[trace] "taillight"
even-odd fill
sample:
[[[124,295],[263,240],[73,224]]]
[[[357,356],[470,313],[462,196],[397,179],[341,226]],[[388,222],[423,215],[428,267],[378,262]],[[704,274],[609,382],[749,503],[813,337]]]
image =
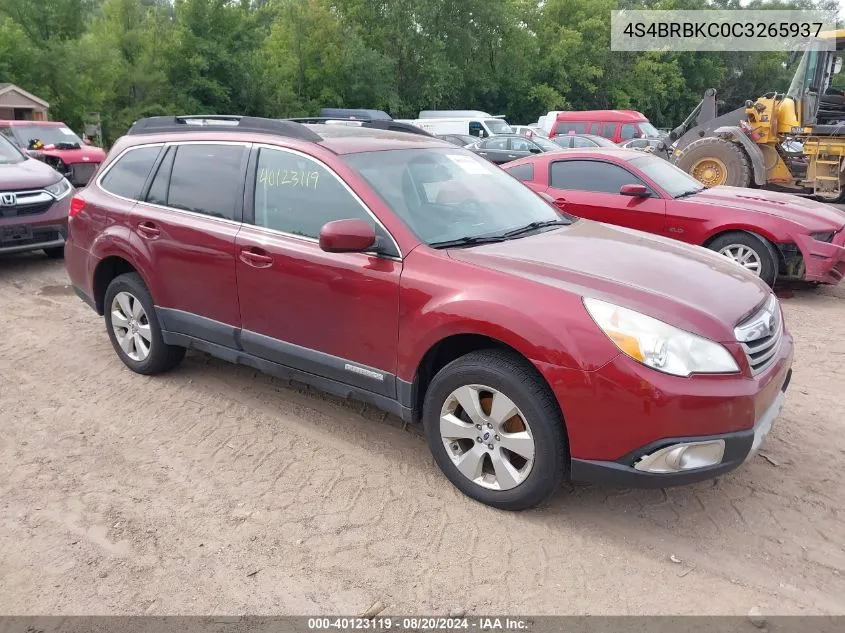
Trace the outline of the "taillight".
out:
[[[78,196],[74,196],[70,202],[69,213],[69,217],[72,218],[76,216],[84,210],[85,204],[84,199]]]

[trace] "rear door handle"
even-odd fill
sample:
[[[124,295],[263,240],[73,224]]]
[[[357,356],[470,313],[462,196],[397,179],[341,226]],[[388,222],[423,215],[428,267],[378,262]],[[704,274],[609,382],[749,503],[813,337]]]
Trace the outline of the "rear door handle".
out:
[[[154,238],[160,236],[160,231],[157,226],[153,223],[148,221],[142,221],[137,226],[139,233],[143,236],[149,238]]]
[[[252,248],[241,250],[240,255],[241,261],[250,266],[257,268],[266,268],[271,266],[274,260],[267,252],[260,248],[252,247]]]

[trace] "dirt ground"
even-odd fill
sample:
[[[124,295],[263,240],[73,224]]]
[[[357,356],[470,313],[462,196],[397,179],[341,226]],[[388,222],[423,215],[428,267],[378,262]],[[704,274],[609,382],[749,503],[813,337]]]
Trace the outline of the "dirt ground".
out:
[[[419,433],[370,408],[339,400],[192,352],[175,372],[152,379],[132,374],[113,354],[101,320],[68,289],[63,264],[37,254],[0,259],[0,614],[360,614],[378,599],[386,605],[385,614],[446,614],[461,607],[471,614],[743,614],[756,605],[765,613],[845,613],[845,287],[786,291],[782,302],[797,345],[794,376],[784,411],[759,456],[718,481],[678,489],[635,491],[583,486],[563,488],[543,509],[516,514],[491,510],[460,495],[438,472]]]

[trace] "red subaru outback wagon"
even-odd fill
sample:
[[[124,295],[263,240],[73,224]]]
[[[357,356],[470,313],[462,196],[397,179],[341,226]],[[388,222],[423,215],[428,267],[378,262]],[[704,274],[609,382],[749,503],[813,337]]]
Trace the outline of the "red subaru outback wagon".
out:
[[[139,121],[115,145],[96,179],[72,200],[66,264],[76,292],[102,316],[117,355],[131,370],[148,375],[174,368],[190,348],[372,403],[409,421],[422,421],[434,459],[449,479],[467,495],[498,508],[519,509],[537,504],[554,491],[562,477],[628,486],[664,486],[698,481],[733,469],[756,452],[780,411],[791,373],[793,345],[776,298],[760,279],[716,253],[653,235],[559,215],[547,202],[497,167],[463,149],[425,136],[336,125],[316,125],[243,117],[158,117]]]

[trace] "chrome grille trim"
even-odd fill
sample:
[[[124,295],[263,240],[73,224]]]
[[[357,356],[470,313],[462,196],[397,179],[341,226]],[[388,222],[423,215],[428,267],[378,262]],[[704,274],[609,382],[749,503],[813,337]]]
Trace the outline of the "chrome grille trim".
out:
[[[751,368],[752,375],[758,374],[766,369],[773,361],[779,348],[783,335],[783,320],[779,304],[775,296],[771,295],[762,308],[734,328],[735,338],[742,346]]]

